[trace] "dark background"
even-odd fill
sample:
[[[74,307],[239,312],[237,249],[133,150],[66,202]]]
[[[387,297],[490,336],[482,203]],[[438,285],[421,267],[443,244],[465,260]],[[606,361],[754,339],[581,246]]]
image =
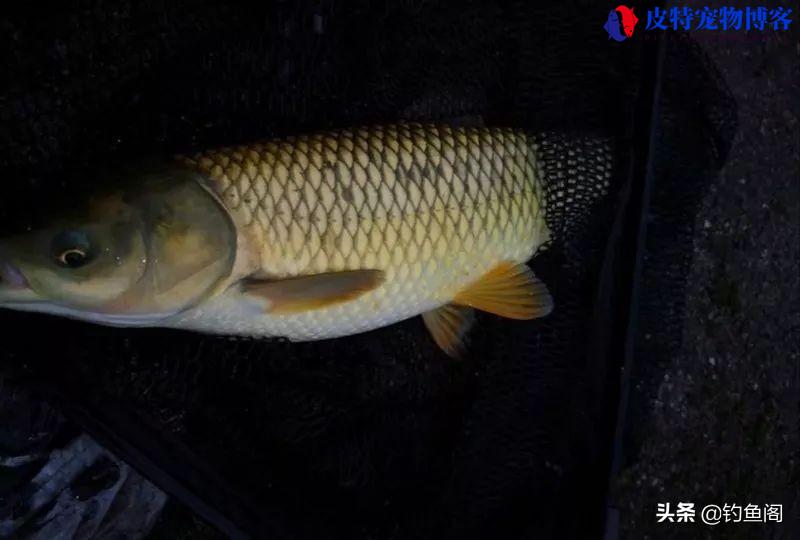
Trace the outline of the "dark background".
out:
[[[757,208],[759,198],[781,192],[779,177],[796,169],[796,126],[778,102],[761,97],[777,121],[760,144],[788,164],[771,177],[774,189],[721,188],[718,168],[725,163],[737,124],[736,103],[700,46],[677,34],[659,48],[654,39],[611,43],[602,29],[610,7],[589,1],[537,7],[525,2],[270,2],[234,7],[212,2],[74,2],[51,9],[17,5],[1,19],[5,70],[0,95],[0,156],[6,191],[0,205],[4,226],[14,229],[47,217],[48,205],[109,180],[95,172],[150,156],[309,130],[404,119],[446,121],[479,115],[488,124],[522,126],[539,140],[548,177],[549,222],[558,234],[555,244],[533,264],[557,297],[558,309],[546,320],[515,324],[482,316],[467,361],[451,363],[435,349],[418,319],[352,338],[309,344],[236,341],[155,330],[117,331],[40,316],[0,312],[4,338],[1,392],[19,429],[10,430],[3,446],[12,446],[25,430],[55,433],[36,441],[45,448],[58,447],[84,429],[172,495],[153,537],[241,534],[290,538],[584,538],[624,532],[633,538],[684,533],[652,527],[655,505],[664,491],[645,491],[657,472],[693,462],[699,472],[672,475],[675,498],[691,495],[698,476],[720,478],[719,469],[696,458],[713,451],[737,457],[741,447],[726,440],[714,447],[687,434],[722,422],[712,410],[697,428],[681,423],[688,408],[661,413],[650,401],[654,388],[663,402],[675,388],[658,382],[678,363],[707,367],[679,351],[686,344],[684,326],[707,315],[692,298],[740,305],[744,280],[768,283],[759,267],[736,277],[710,278],[694,249],[719,207],[711,195]],[[753,449],[770,448],[789,464],[788,474],[758,475],[765,498],[796,492],[796,445],[796,385],[789,376],[789,392],[759,424],[774,430],[773,438],[754,440]],[[766,58],[761,76],[778,96],[795,75],[785,41],[730,44]],[[692,410],[713,403],[727,411],[729,385],[704,376]],[[775,321],[795,321],[761,342],[796,344],[796,313],[787,308]],[[774,226],[797,223],[797,198],[782,197],[785,220]],[[792,236],[783,236],[787,249],[774,249],[786,273],[792,266]],[[764,383],[748,404],[769,404]],[[765,162],[743,151],[739,168]],[[611,466],[615,495],[607,511],[606,493]],[[19,507],[13,484],[3,509]],[[749,380],[749,373],[732,371],[727,383]],[[722,497],[733,480],[717,481],[715,495]],[[620,379],[625,414],[617,425]],[[777,352],[769,357],[780,370],[788,364]],[[42,413],[42,398],[59,412]],[[740,321],[760,320],[743,310]],[[47,340],[24,337],[32,329]]]
[[[759,34],[692,32],[698,47],[707,54],[736,100],[738,127],[728,159],[719,174],[703,184],[699,205],[687,213],[667,192],[656,193],[651,207],[642,295],[636,340],[636,359],[628,380],[630,399],[625,420],[625,444],[619,455],[618,474],[612,483],[612,505],[618,509],[624,538],[800,538],[800,309],[800,137],[800,59],[796,3],[768,3],[794,9],[790,31]],[[723,524],[716,527],[657,524],[654,519],[657,502],[693,501],[698,509],[707,504],[783,504],[784,525]],[[701,5],[745,7],[753,4],[739,1]],[[699,100],[688,109],[700,115],[705,104]]]

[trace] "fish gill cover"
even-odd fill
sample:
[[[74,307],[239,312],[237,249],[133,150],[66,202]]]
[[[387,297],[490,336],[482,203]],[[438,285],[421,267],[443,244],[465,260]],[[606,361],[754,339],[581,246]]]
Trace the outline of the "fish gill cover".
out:
[[[615,371],[603,355],[588,355],[589,338],[596,330],[595,293],[613,218],[629,166],[633,116],[642,78],[642,46],[610,47],[601,25],[609,7],[587,3],[536,7],[527,2],[386,3],[325,1],[257,3],[243,7],[196,0],[61,4],[42,14],[18,5],[0,20],[7,77],[0,88],[0,160],[5,178],[2,205],[4,226],[25,227],[50,204],[105,182],[93,172],[154,154],[167,154],[314,130],[404,120],[456,122],[479,115],[487,125],[521,126],[535,137],[544,164],[549,223],[556,240],[532,266],[555,296],[556,309],[548,319],[511,323],[482,315],[465,360],[449,361],[435,346],[418,318],[361,335],[322,342],[300,343],[225,339],[167,330],[115,330],[41,316],[0,312],[4,333],[2,368],[10,384],[37,385],[69,415],[169,491],[209,511],[204,515],[231,531],[288,538],[418,538],[519,537],[537,533],[579,538],[601,526],[608,455],[608,384]],[[27,331],[47,336],[46,341],[26,338]],[[574,520],[575,507],[585,512],[586,520]]]

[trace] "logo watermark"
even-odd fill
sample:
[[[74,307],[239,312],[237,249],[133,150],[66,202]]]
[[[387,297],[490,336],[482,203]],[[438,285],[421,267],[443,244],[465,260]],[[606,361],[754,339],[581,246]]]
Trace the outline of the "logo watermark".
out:
[[[758,505],[750,503],[745,505],[734,503],[725,503],[721,505],[711,504],[703,506],[698,515],[695,508],[695,504],[691,502],[678,502],[674,508],[669,502],[657,503],[656,518],[658,523],[690,523],[701,522],[705,524],[714,526],[723,523],[753,523],[782,522],[783,516],[783,509],[781,504],[768,504]]]
[[[792,23],[792,9],[781,6],[774,7],[758,6],[748,6],[743,8],[735,7],[702,8],[682,7],[661,8],[657,7],[647,11],[643,31],[671,30],[729,32],[750,32],[787,31]],[[619,42],[632,38],[639,19],[634,12],[634,8],[620,5],[610,11],[603,27],[609,38]]]
[[[632,37],[639,19],[634,13],[633,8],[620,5],[610,11],[606,22],[604,28],[608,34],[610,39],[617,41],[623,41]]]

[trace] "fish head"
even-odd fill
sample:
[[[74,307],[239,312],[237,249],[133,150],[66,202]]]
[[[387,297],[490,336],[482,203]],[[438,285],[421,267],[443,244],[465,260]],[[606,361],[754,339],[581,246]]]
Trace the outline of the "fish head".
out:
[[[227,212],[210,190],[188,172],[181,171],[141,177],[135,184],[117,191],[89,198],[86,202],[37,230],[0,240],[0,307],[47,313],[117,326],[157,326],[159,321],[198,303],[210,294],[231,274],[236,251],[236,230]]]

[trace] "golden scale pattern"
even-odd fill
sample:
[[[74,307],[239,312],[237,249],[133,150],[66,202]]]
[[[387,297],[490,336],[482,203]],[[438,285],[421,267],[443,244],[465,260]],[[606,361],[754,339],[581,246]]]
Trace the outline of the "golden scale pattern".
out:
[[[184,163],[208,173],[223,202],[260,247],[262,272],[277,277],[364,268],[381,268],[410,293],[421,276],[442,274],[440,283],[474,270],[476,259],[507,255],[512,247],[520,252],[535,247],[542,192],[533,147],[523,132],[499,128],[469,128],[414,124],[399,124],[292,137],[204,152],[183,158]]]

